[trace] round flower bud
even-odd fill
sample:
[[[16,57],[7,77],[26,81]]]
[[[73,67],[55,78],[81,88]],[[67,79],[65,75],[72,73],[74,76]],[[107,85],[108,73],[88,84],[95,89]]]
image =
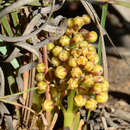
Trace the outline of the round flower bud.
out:
[[[84,79],[83,84],[87,85],[85,86],[89,88],[92,87],[93,83],[94,85],[94,79],[92,75],[86,75]]]
[[[81,49],[82,54],[80,54],[86,57],[88,53],[88,48],[86,47]]]
[[[94,55],[96,55],[92,52],[88,52],[87,55],[88,60],[91,62],[95,61],[94,60]]]
[[[89,24],[91,21],[90,17],[88,15],[84,14],[82,17],[85,24]]]
[[[68,89],[74,89],[78,87],[78,79],[76,78],[70,78],[68,82],[67,81],[68,85]]]
[[[63,66],[58,66],[55,71],[55,73],[56,77],[60,79],[64,79],[66,77],[67,73],[66,67],[65,69]]]
[[[40,83],[39,81],[37,85],[38,89],[37,90],[39,94],[43,94],[46,90],[47,86],[47,83],[43,81],[40,81]]]
[[[79,49],[75,48],[73,50],[72,48],[71,54],[74,55],[72,56],[76,58],[80,56],[82,53]]]
[[[96,101],[99,103],[105,104],[107,102],[108,98],[108,93],[104,92],[102,92],[96,95]]]
[[[73,27],[73,19],[71,18],[69,18],[67,22],[67,24],[69,28]]]
[[[78,66],[77,65],[76,58],[70,57],[68,62],[69,66],[74,67]]]
[[[98,64],[99,60],[99,57],[96,53],[91,60],[94,64]]]
[[[88,44],[88,50],[89,52],[93,52],[95,55],[96,51],[96,47],[95,49],[94,45],[90,44]]]
[[[86,102],[86,100],[85,96],[81,95],[76,95],[74,98],[74,102],[76,106],[81,107],[85,106]]]
[[[82,18],[82,17],[77,16],[77,18],[76,16],[73,20],[73,25],[75,30],[78,30],[83,26],[84,22]]]
[[[58,46],[56,46],[52,51],[52,52],[54,56],[58,56],[61,51],[62,51],[62,47]]]
[[[68,36],[64,35],[60,37],[59,42],[62,46],[65,46],[70,44],[70,38]]]
[[[54,57],[52,57],[51,62],[54,66],[56,66],[60,65],[60,62],[58,58]]]
[[[88,41],[92,43],[96,42],[96,41],[98,37],[97,33],[94,31],[90,31],[87,35],[86,37]]]
[[[39,63],[36,67],[37,72],[41,73],[45,72],[45,64],[43,63]]]
[[[103,69],[102,66],[98,65],[95,65],[95,66],[92,71],[93,74],[97,75],[101,75],[103,73]]]
[[[62,61],[64,61],[68,60],[69,56],[69,52],[65,50],[64,50],[60,52],[58,57],[60,57],[58,58]]]
[[[80,68],[79,67],[76,67],[72,68],[71,74],[73,78],[74,77],[79,78],[82,74],[82,72]]]
[[[94,66],[93,62],[88,61],[84,68],[87,72],[91,72],[93,70]]]
[[[87,58],[83,56],[79,56],[81,57],[77,58],[77,64],[82,66],[86,65],[88,60],[87,59]]]
[[[83,41],[79,42],[79,47],[82,48],[87,48],[88,46],[88,42],[86,41]]]
[[[81,33],[77,33],[73,36],[72,40],[74,43],[78,43],[82,41],[84,41],[84,39]]]
[[[108,91],[109,85],[107,81],[105,79],[104,82],[100,83],[96,83],[93,88],[93,89],[95,93],[99,93]]]
[[[46,111],[47,112],[51,112],[53,110],[54,106],[54,105],[53,101],[49,100],[45,100],[43,104],[42,105],[42,109]]]
[[[94,76],[94,79],[95,83],[99,83],[104,82],[104,77],[102,76]]]
[[[75,31],[71,28],[67,28],[66,31],[66,33],[64,33],[70,37],[72,37],[72,35],[74,32]]]
[[[47,50],[50,51],[54,48],[55,45],[54,44],[50,42],[50,43],[47,44]]]
[[[44,80],[44,74],[42,73],[37,73],[36,75],[36,79],[37,81],[41,81]]]
[[[102,84],[100,83],[96,83],[93,87],[93,92],[97,93],[101,93],[103,91],[102,88]]]
[[[92,111],[96,109],[97,105],[97,101],[91,98],[86,101],[85,108]]]

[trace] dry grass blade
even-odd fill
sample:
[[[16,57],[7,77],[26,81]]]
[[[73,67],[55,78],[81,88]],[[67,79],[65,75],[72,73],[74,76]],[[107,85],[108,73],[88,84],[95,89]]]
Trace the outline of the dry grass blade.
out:
[[[104,73],[104,77],[107,81],[108,79],[108,69],[107,60],[106,53],[104,40],[102,32],[100,32],[101,36],[102,44],[102,57],[103,63]]]
[[[9,100],[0,99],[0,101],[4,102],[5,103],[6,103],[20,107],[24,108],[28,110],[34,114],[35,114],[35,111],[30,108],[20,104],[15,102],[7,101]]]

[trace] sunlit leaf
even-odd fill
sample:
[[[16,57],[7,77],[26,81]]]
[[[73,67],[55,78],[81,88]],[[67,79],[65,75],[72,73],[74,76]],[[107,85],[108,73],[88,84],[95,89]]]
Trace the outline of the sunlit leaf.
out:
[[[19,64],[16,58],[14,59],[10,62],[12,66],[16,69],[19,68]]]
[[[6,55],[7,51],[7,50],[6,46],[1,46],[0,48],[0,52],[4,55]]]

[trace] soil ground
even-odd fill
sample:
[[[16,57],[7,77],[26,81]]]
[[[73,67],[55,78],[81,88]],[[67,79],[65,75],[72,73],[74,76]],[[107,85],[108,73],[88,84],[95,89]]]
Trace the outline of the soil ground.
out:
[[[113,114],[117,115],[116,118],[116,122],[117,126],[119,123],[120,127],[118,128],[114,128],[109,130],[129,130],[130,128],[130,66],[122,59],[116,57],[110,56],[108,56],[108,60],[109,78],[110,85],[109,96],[109,100],[107,104],[107,106],[114,110]],[[125,121],[123,124],[120,122],[124,121],[125,119]],[[114,118],[112,117],[111,119],[113,120]],[[130,60],[130,58],[126,60]],[[130,63],[129,61],[128,63]]]
[[[119,102],[125,102],[124,104],[126,103],[127,105],[123,108],[129,111],[130,113],[130,66],[123,60],[125,59],[116,58],[118,57],[109,56],[108,59],[108,64],[109,74],[110,90],[110,97],[109,102],[110,104],[114,104],[115,107],[118,103]],[[127,60],[128,61],[130,58]]]

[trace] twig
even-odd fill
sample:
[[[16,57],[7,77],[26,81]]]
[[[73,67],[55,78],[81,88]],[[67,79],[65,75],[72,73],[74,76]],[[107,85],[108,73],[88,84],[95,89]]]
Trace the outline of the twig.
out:
[[[106,118],[102,117],[101,118],[104,128],[104,130],[108,130],[107,124],[105,119]]]
[[[48,66],[47,55],[47,51],[46,46],[43,46],[43,60],[45,64],[46,68],[45,70],[45,74],[47,74],[48,70]],[[51,98],[50,91],[49,82],[47,81],[46,80],[47,84],[46,95],[46,99],[50,100]],[[46,112],[46,118],[48,122],[49,125],[50,123],[51,113],[50,112]]]
[[[58,114],[56,113],[55,112],[53,119],[51,123],[50,128],[49,130],[53,130],[53,129],[58,118]]]
[[[82,126],[84,125],[84,120],[80,120],[78,130],[82,130]]]

